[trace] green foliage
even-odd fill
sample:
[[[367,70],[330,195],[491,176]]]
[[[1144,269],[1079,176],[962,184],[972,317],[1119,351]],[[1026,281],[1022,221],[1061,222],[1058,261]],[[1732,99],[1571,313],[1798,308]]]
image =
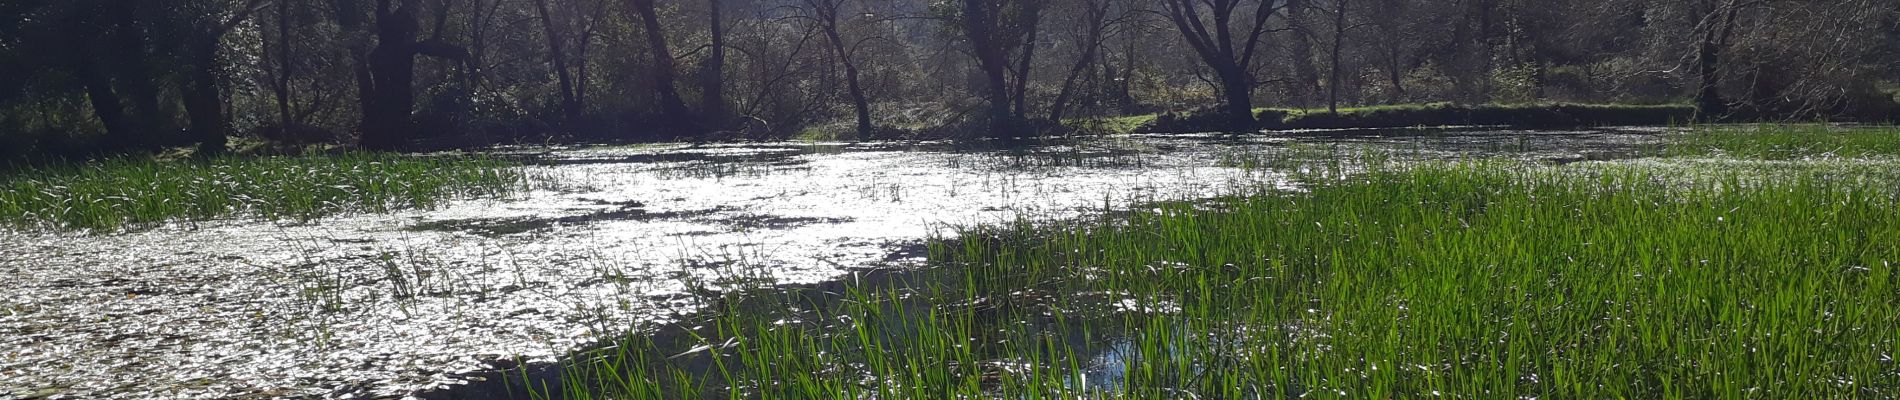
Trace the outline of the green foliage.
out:
[[[479,157],[427,157],[372,153],[287,157],[227,157],[206,161],[157,161],[149,159],[117,159],[83,165],[20,170],[0,178],[0,224],[61,229],[114,229],[181,220],[198,220],[234,216],[305,220],[343,212],[385,212],[402,208],[431,207],[451,197],[501,194],[516,189],[522,179],[508,161]]]
[[[1503,66],[1490,72],[1491,90],[1489,99],[1494,102],[1512,104],[1519,104],[1541,101],[1537,93],[1542,84],[1538,78],[1538,66],[1531,64],[1515,65]]]

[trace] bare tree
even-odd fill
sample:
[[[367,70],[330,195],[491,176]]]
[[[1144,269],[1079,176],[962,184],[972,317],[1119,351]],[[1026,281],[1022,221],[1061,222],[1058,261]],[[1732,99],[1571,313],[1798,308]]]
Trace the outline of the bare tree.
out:
[[[1312,45],[1317,35],[1304,20],[1311,7],[1307,5],[1314,0],[1287,0],[1285,4],[1285,16],[1290,34],[1287,40],[1293,79],[1287,81],[1290,87],[1289,92],[1296,94],[1295,103],[1304,108],[1321,93],[1320,79],[1318,71],[1314,64]]]
[[[1086,18],[1082,21],[1085,25],[1079,48],[1080,53],[1065,79],[1051,107],[1049,120],[1061,122],[1069,103],[1074,86],[1083,73],[1091,70],[1102,48],[1106,32],[1110,24],[1109,12],[1115,0],[1081,0]]]
[[[1371,14],[1367,16],[1372,21],[1367,23],[1374,27],[1380,40],[1369,43],[1380,51],[1378,56],[1383,62],[1383,71],[1392,90],[1387,97],[1387,103],[1401,103],[1408,97],[1404,76],[1410,67],[1408,50],[1415,46],[1415,41],[1408,37],[1418,33],[1408,29],[1416,21],[1405,17],[1415,12],[1410,8],[1412,0],[1380,0],[1377,5],[1368,10]]]
[[[674,59],[666,40],[664,28],[659,19],[654,0],[627,0],[631,9],[636,13],[641,23],[652,60],[652,79],[658,95],[663,116],[676,123],[687,125],[695,125],[690,120],[690,112],[678,92],[675,81],[677,71]]]
[[[1694,102],[1703,118],[1717,118],[1727,113],[1727,103],[1720,94],[1719,85],[1721,80],[1720,69],[1723,50],[1728,47],[1739,15],[1743,10],[1766,4],[1767,0],[1718,0],[1700,0],[1708,11],[1698,27],[1698,40],[1695,46],[1696,51],[1694,59],[1698,78],[1693,96]]]
[[[847,44],[840,27],[841,21],[840,9],[845,5],[845,0],[802,0],[810,13],[808,19],[824,34],[832,55],[842,67],[846,87],[855,113],[857,138],[869,138],[875,133],[869,107],[869,101],[860,81],[860,71],[855,56],[856,44]]]
[[[279,70],[272,87],[279,115],[278,128],[286,131],[293,124],[292,97],[291,87],[295,73],[293,58],[293,48],[291,34],[291,7],[294,0],[279,0],[276,9],[276,23],[278,43],[277,53]]]
[[[1022,21],[1019,26],[1024,33],[1017,59],[1017,67],[1012,71],[1015,77],[1011,101],[1013,105],[1011,118],[1017,121],[1026,121],[1027,95],[1027,90],[1033,77],[1032,70],[1039,37],[1043,10],[1046,0],[1025,1],[1019,12],[1022,16]]]
[[[182,10],[198,12],[184,17],[202,20],[189,25],[183,50],[189,68],[179,78],[180,91],[194,137],[199,143],[197,155],[203,157],[218,155],[226,151],[229,122],[224,110],[226,104],[223,98],[222,80],[225,75],[220,57],[223,37],[240,23],[268,4],[263,0],[246,0],[226,15],[215,10]]]
[[[1230,129],[1236,131],[1255,131],[1256,124],[1252,111],[1252,96],[1255,79],[1250,70],[1264,34],[1269,31],[1268,20],[1279,8],[1270,0],[1163,0],[1163,4],[1170,19],[1205,65],[1215,73],[1221,90]],[[1237,16],[1243,20],[1234,21]]]
[[[548,57],[555,71],[559,87],[563,121],[570,122],[578,120],[582,112],[582,107],[575,82],[568,64],[568,58],[564,51],[565,43],[562,24],[555,19],[546,0],[534,0],[535,9],[539,17],[548,46]]]
[[[709,55],[703,64],[700,77],[703,120],[711,129],[723,126],[729,118],[724,93],[724,73],[726,61],[726,37],[725,22],[722,16],[723,0],[707,0],[709,11],[709,22],[710,36]]]
[[[1327,10],[1331,13],[1333,29],[1329,52],[1329,76],[1327,84],[1327,100],[1329,113],[1337,113],[1340,100],[1340,90],[1344,86],[1342,56],[1348,37],[1349,32],[1364,27],[1373,25],[1373,23],[1364,23],[1353,25],[1348,25],[1351,0],[1335,0],[1332,5],[1332,10]]]
[[[1033,42],[1041,12],[1042,0],[962,0],[957,26],[969,42],[971,50],[977,59],[979,68],[984,74],[987,99],[990,103],[987,114],[990,126],[990,135],[1018,135],[1022,124],[1022,117],[1020,104],[1028,76],[1028,64],[1033,55]],[[1014,94],[1008,78],[1013,70],[1017,79]],[[1017,53],[1019,65],[1012,67],[1011,53]]]
[[[394,150],[405,146],[414,133],[413,111],[415,100],[414,87],[416,56],[425,55],[467,63],[469,56],[466,50],[443,42],[441,22],[437,24],[436,35],[426,41],[421,39],[420,13],[422,8],[421,0],[378,0],[373,8],[376,44],[364,53],[359,46],[357,72],[362,120],[360,143],[365,148],[380,150]],[[338,0],[339,25],[348,30],[361,28],[360,0]]]

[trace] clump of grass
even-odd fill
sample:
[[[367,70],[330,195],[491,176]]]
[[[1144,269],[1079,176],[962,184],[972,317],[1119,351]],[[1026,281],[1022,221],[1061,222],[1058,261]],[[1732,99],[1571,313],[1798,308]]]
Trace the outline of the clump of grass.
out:
[[[1859,158],[1900,156],[1900,126],[1839,127],[1821,124],[1713,126],[1700,127],[1681,133],[1672,135],[1664,154],[1674,156],[1698,156],[1725,155],[1733,158],[1779,160],[1822,158]]]
[[[385,212],[398,209],[434,206],[445,199],[465,196],[494,195],[514,190],[523,181],[510,162],[492,158],[452,156],[428,157],[375,153],[353,153],[340,155],[283,157],[227,157],[204,161],[156,161],[148,159],[118,159],[80,165],[20,170],[0,178],[0,223],[23,227],[63,229],[120,229],[178,220],[199,220],[235,216],[304,220],[345,212]]]
[[[1900,394],[1900,229],[1900,199],[1890,185],[1830,178],[1825,171],[1766,180],[1715,171],[1687,174],[1664,167],[1603,165],[1528,170],[1516,163],[1456,163],[1373,170],[1346,178],[1315,181],[1303,193],[1257,192],[1210,202],[1165,204],[1115,217],[1060,223],[971,228],[931,247],[935,268],[903,278],[846,285],[831,302],[807,293],[732,301],[684,341],[685,352],[638,340],[577,366],[566,387],[538,389],[577,398],[1419,398],[1890,398]]]

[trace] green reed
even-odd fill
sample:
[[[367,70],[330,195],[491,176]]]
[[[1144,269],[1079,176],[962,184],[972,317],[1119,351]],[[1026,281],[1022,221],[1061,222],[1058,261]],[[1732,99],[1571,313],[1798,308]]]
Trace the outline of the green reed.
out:
[[[585,398],[1414,398],[1888,398],[1900,394],[1900,248],[1900,198],[1891,182],[1839,178],[1823,167],[1764,177],[1739,172],[1669,164],[1606,164],[1545,168],[1501,161],[1374,167],[1345,178],[1315,178],[1300,192],[1254,191],[1210,201],[1168,203],[1081,221],[968,228],[931,246],[932,268],[828,290],[730,293],[688,338],[664,344],[638,337],[574,368],[591,377],[540,392]]]

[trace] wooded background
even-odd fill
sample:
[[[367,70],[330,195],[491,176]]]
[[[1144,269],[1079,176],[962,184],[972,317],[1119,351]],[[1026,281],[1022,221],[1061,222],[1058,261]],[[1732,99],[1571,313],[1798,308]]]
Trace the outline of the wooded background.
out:
[[[761,139],[820,133],[844,137],[975,136],[1029,130],[1069,119],[1189,110],[1223,113],[1237,125],[1250,122],[1252,107],[1325,108],[1383,104],[1572,102],[1697,105],[1707,119],[1892,119],[1900,68],[1900,3],[1893,0],[450,0],[9,0],[0,8],[0,154],[143,151],[194,144],[204,155],[226,150],[228,137],[259,138],[281,143],[339,143],[386,149],[579,140]]]

